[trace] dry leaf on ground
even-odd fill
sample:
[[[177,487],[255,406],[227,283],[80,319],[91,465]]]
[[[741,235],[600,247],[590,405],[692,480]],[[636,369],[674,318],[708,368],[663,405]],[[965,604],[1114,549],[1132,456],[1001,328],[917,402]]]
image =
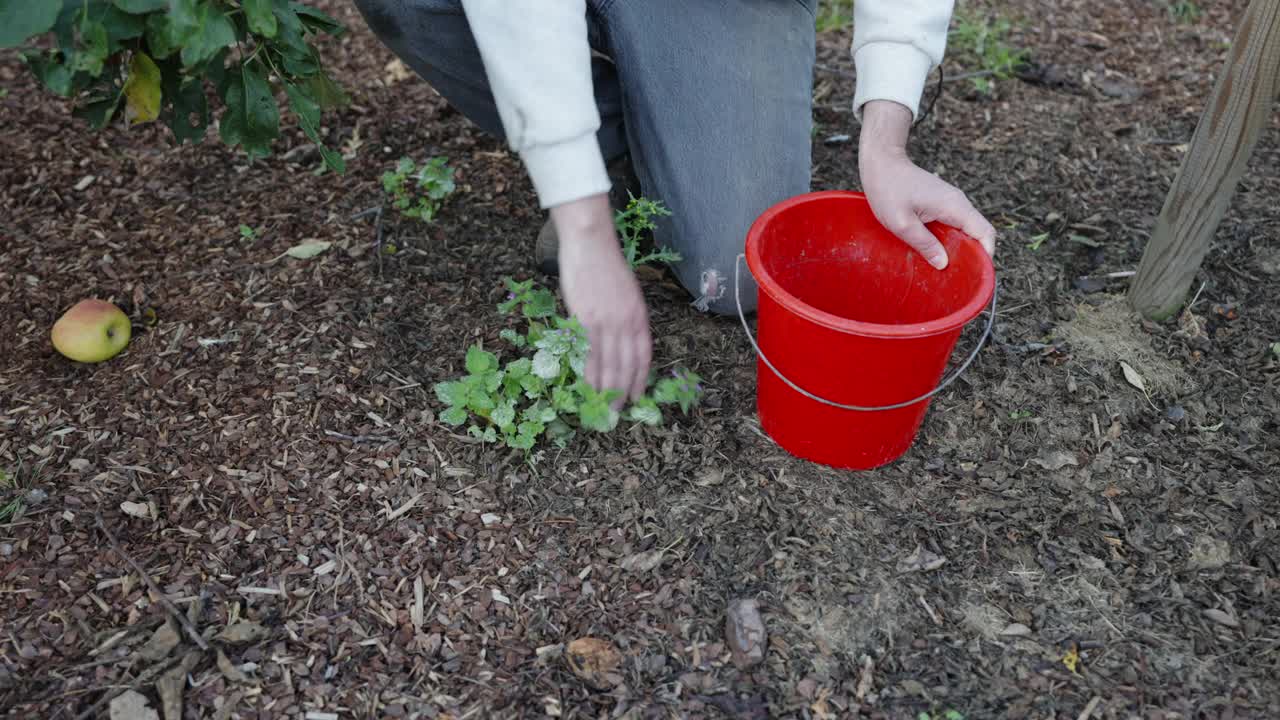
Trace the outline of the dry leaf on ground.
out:
[[[741,670],[764,660],[767,639],[766,630],[755,599],[737,599],[730,602],[727,609],[725,629],[726,638],[731,651],[733,661]]]
[[[133,690],[128,690],[112,700],[109,705],[109,720],[160,720],[157,712],[149,706],[148,698]]]
[[[912,554],[898,563],[897,568],[898,573],[931,571],[939,568],[947,562],[946,558],[938,555],[918,545]]]
[[[269,630],[261,624],[250,621],[239,621],[228,627],[216,636],[218,640],[232,644],[242,644],[255,642],[269,635]]]
[[[603,690],[621,684],[622,678],[617,672],[621,664],[622,658],[618,650],[609,642],[598,638],[587,637],[572,641],[566,649],[565,656],[568,665],[575,675],[594,688]]]

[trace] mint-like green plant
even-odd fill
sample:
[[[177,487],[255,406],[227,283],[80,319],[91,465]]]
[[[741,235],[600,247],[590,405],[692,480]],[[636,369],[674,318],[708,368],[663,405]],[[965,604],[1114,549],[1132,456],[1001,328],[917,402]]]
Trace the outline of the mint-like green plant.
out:
[[[429,223],[433,221],[447,198],[455,191],[454,170],[447,165],[449,159],[435,156],[419,167],[408,156],[400,159],[395,169],[384,173],[381,178],[384,190],[393,197],[392,204],[402,215]]]
[[[597,391],[584,380],[589,341],[578,320],[557,315],[554,295],[546,289],[534,287],[532,281],[517,282],[507,278],[508,297],[497,309],[505,315],[518,314],[526,320],[526,330],[504,329],[499,336],[523,354],[503,364],[497,355],[477,345],[469,347],[465,362],[467,374],[458,380],[435,384],[436,397],[446,406],[439,419],[458,427],[474,419],[467,433],[486,442],[501,441],[510,447],[529,451],[543,435],[563,446],[578,428],[602,432],[611,431],[623,420],[657,426],[663,422],[662,405],[678,405],[686,415],[696,404],[703,392],[698,375],[683,368],[652,384],[652,394],[639,398],[621,412],[612,408],[618,391]]]

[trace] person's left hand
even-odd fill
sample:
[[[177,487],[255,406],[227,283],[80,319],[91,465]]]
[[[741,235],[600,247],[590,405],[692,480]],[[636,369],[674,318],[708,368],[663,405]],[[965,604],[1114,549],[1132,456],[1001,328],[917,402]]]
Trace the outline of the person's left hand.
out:
[[[980,241],[989,254],[994,255],[996,233],[994,228],[971,203],[963,192],[914,164],[906,154],[905,143],[912,115],[905,107],[892,102],[872,101],[865,106],[863,128],[859,154],[860,174],[864,191],[874,214],[880,223],[923,255],[935,268],[944,269],[949,262],[944,247],[926,227],[926,223],[937,221],[954,227]]]

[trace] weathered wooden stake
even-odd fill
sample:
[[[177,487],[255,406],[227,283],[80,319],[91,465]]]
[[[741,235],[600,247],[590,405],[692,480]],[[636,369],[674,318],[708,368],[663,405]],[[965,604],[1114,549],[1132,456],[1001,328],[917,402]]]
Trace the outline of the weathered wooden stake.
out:
[[[1280,90],[1280,0],[1253,0],[1243,15],[1225,66],[1217,81],[1194,133],[1190,147],[1169,192],[1129,292],[1129,301],[1138,312],[1152,319],[1165,319],[1179,310],[1200,267],[1261,132],[1268,121],[1273,102]]]

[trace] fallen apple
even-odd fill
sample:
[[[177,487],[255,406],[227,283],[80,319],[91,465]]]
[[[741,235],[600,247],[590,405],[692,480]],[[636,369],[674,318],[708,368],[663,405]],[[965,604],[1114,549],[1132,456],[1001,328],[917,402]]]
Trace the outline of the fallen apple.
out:
[[[111,303],[96,299],[85,299],[73,306],[56,321],[51,332],[52,343],[57,351],[71,360],[88,363],[101,362],[118,354],[129,342],[131,335],[131,324],[124,312]]]

